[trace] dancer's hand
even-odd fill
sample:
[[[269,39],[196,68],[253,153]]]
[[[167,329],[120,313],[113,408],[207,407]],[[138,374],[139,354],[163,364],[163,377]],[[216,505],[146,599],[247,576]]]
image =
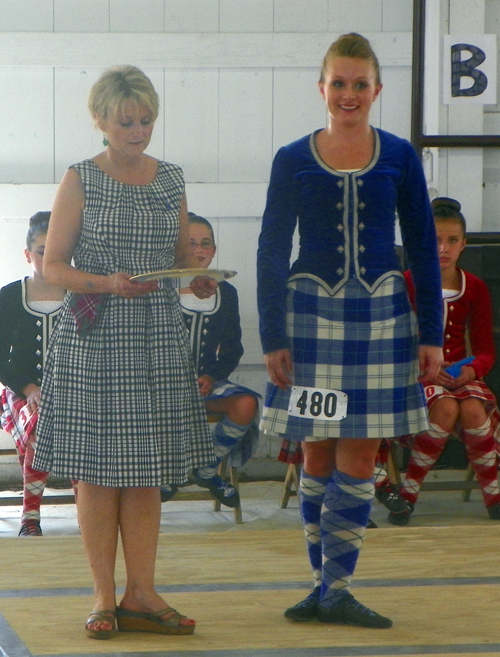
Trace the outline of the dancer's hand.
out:
[[[444,359],[442,348],[440,347],[428,345],[420,345],[418,350],[419,366],[420,375],[418,379],[420,382],[425,384],[434,382],[439,372]]]
[[[269,376],[272,382],[280,388],[283,389],[293,384],[291,378],[293,371],[292,359],[289,349],[281,349],[265,354],[264,359]]]

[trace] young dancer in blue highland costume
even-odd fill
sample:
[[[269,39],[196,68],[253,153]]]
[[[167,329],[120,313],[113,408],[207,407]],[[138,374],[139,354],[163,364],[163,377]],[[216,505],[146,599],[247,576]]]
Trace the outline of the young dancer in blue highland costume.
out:
[[[435,230],[422,168],[414,150],[407,141],[369,125],[369,112],[382,87],[377,59],[367,39],[357,34],[348,34],[331,45],[324,59],[318,86],[329,114],[329,126],[280,149],[274,159],[258,252],[258,296],[261,336],[269,378],[261,427],[266,432],[302,441],[305,459],[300,484],[301,509],[315,586],[307,598],[284,612],[287,619],[386,628],[393,622],[356,601],[348,590],[366,528],[373,496],[375,460],[381,439],[416,433],[429,427],[421,382],[436,375],[442,361],[442,307]],[[396,210],[417,291],[418,325],[409,301],[394,242]],[[300,255],[290,268],[292,238],[298,220]]]

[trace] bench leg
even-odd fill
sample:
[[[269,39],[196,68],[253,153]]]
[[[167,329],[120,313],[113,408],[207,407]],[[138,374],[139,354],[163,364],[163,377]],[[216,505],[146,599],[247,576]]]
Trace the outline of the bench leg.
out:
[[[397,458],[397,447],[394,441],[390,440],[390,447],[387,464],[388,474],[391,483],[399,487],[402,482],[401,476],[398,465]]]
[[[218,468],[218,474],[221,478],[225,479],[227,470],[227,458],[224,458],[221,462]],[[217,512],[221,510],[221,503],[218,499],[214,499],[214,511],[218,511]]]
[[[469,462],[468,466],[465,481],[469,482],[473,480],[475,475],[474,471],[471,464]],[[468,488],[470,489],[467,489],[463,490],[462,497],[463,497],[463,501],[466,502],[470,501],[472,489]]]
[[[298,494],[299,487],[300,473],[301,465],[290,463],[288,466],[286,475],[282,491],[282,495],[280,504],[280,508],[287,508],[290,497]]]
[[[239,494],[239,478],[238,471],[236,467],[231,466],[230,471],[230,479],[231,483]],[[240,502],[234,509],[234,518],[236,524],[243,524],[242,516],[241,501],[240,497]]]

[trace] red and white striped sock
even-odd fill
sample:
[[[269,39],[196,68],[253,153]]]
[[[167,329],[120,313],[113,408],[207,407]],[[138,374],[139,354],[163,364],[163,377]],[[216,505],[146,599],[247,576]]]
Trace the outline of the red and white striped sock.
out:
[[[374,475],[375,481],[375,488],[379,488],[387,484],[390,484],[390,480],[388,475],[385,469],[378,464],[375,467]]]
[[[474,470],[481,488],[486,507],[489,507],[500,502],[500,490],[498,482],[496,447],[490,420],[489,418],[480,428],[463,430],[463,437],[469,461]]]
[[[22,517],[21,521],[24,522],[29,519],[40,521],[40,507],[43,494],[48,476],[47,472],[36,471],[29,465],[25,461],[23,471],[23,504]]]
[[[417,435],[412,448],[411,455],[407,468],[406,476],[400,491],[401,495],[409,502],[414,504],[417,500],[420,488],[428,472],[437,461],[442,452],[450,434],[435,423],[430,423],[430,430]]]
[[[33,469],[32,465],[34,457],[35,438],[35,434],[31,434],[27,442],[24,456],[18,450],[18,455],[23,474],[23,507],[21,519],[22,523],[30,519],[40,521],[40,508],[43,495],[48,477],[48,473],[39,471]]]

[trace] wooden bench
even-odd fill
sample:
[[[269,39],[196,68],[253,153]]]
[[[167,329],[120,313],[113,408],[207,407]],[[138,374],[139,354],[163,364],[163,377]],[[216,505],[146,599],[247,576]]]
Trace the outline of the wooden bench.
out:
[[[220,511],[222,505],[207,489],[189,490],[185,490],[181,486],[172,499],[178,501],[195,500],[213,500],[214,504],[214,511]],[[232,466],[228,468],[227,457],[219,466],[218,473],[222,478],[226,478],[229,469],[230,482],[237,491],[239,496],[239,477],[237,468]],[[74,504],[75,500],[74,495],[65,493],[58,494],[43,495],[41,504]],[[22,495],[9,495],[7,496],[0,496],[0,506],[9,506],[22,504],[23,500]],[[233,509],[235,524],[242,524],[242,517],[241,502]],[[0,451],[0,457],[5,456],[17,455],[16,448],[2,448]],[[207,417],[209,424],[217,423],[221,416],[216,414],[209,414]]]

